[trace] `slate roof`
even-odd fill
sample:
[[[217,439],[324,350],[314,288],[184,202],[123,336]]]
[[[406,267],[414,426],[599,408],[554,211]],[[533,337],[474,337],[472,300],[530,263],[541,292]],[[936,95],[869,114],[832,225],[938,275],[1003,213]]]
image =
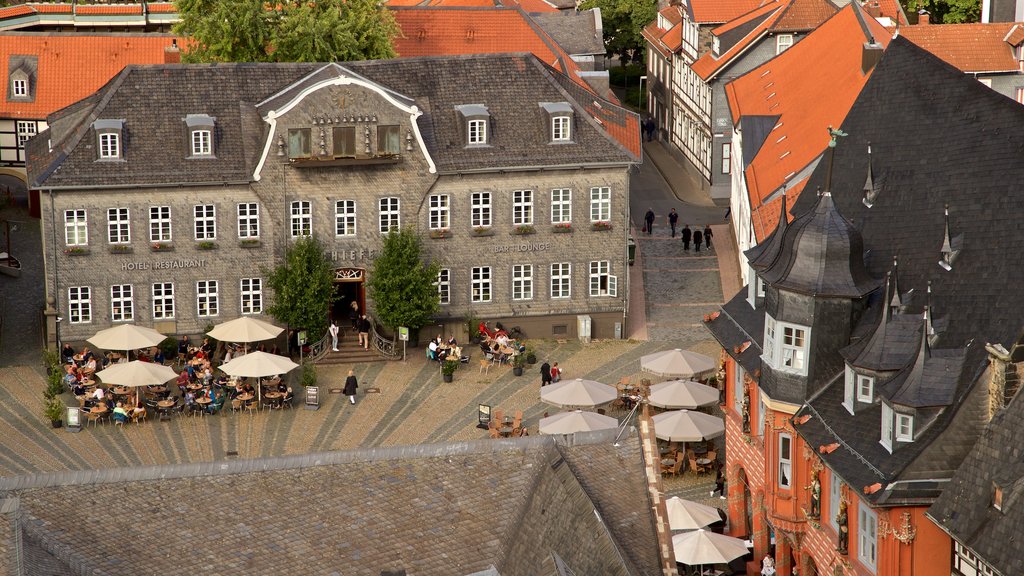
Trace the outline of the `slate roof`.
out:
[[[55,150],[47,152],[46,138],[33,138],[28,149],[30,182],[37,187],[89,186],[134,186],[179,183],[199,185],[251,181],[253,168],[265,138],[264,129],[253,117],[253,105],[325,67],[336,75],[350,71],[414,100],[425,113],[418,120],[427,147],[440,173],[524,166],[626,165],[640,159],[638,116],[597,97],[528,54],[416,58],[336,64],[241,64],[130,66],[109,83],[87,111],[65,126],[60,121],[72,108],[52,116],[56,127],[49,132]],[[94,119],[123,119],[130,139],[125,146],[125,162],[95,162],[88,137]],[[472,150],[462,147],[455,105],[486,103],[496,126],[490,147]],[[185,131],[179,128],[185,114],[206,114],[217,118],[216,160],[190,161],[186,158]],[[526,102],[569,102],[576,110],[574,143],[548,147],[547,126],[541,106],[526,106]],[[598,112],[601,122],[596,121],[589,110]],[[182,150],[182,155],[169,154],[167,150]]]
[[[760,371],[761,365],[762,343],[764,331],[764,308],[753,308],[746,299],[747,291],[742,289],[729,301],[722,306],[719,315],[704,324],[720,344],[743,368],[747,373],[756,376]],[[741,353],[736,351],[737,347],[741,347],[747,342],[751,343]]]
[[[970,548],[1002,576],[1024,574],[1024,556],[1020,552],[1019,544],[1021,529],[1024,524],[1024,422],[1024,400],[1019,393],[1005,409],[996,414],[954,476],[947,488],[926,514],[955,539]],[[1003,489],[1003,502],[1000,510],[992,507],[995,486]]]
[[[614,447],[610,435],[579,435],[567,441],[554,437],[359,450],[255,460],[68,473],[0,479],[0,503],[16,500],[19,510],[0,523],[20,528],[23,548],[38,548],[60,561],[63,571],[28,565],[26,575],[61,573],[138,574],[140,568],[162,574],[245,573],[383,574],[387,570],[405,570],[410,574],[458,575],[484,572],[492,574],[552,574],[556,555],[577,574],[659,575],[658,547],[637,436],[629,436]],[[13,545],[9,534],[0,546]]]
[[[550,12],[533,14],[531,18],[566,52],[571,55],[597,55],[603,57],[606,52],[602,31],[597,28],[597,12],[593,9],[581,11]]]
[[[1014,46],[1024,41],[1018,34],[1011,35],[1011,31],[1022,26],[1014,23],[1001,22],[997,23],[933,24],[900,27],[899,31],[900,35],[964,72],[972,73],[1019,72],[1019,66],[1013,52]]]

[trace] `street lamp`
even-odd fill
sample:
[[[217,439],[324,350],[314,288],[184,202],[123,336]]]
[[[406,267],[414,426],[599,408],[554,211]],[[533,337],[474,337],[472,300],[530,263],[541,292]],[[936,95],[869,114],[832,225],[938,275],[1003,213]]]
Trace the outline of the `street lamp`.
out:
[[[643,89],[644,82],[647,78],[646,74],[639,77],[640,84],[639,82],[640,99],[639,104],[646,110],[647,106],[643,106],[645,99],[645,95]]]

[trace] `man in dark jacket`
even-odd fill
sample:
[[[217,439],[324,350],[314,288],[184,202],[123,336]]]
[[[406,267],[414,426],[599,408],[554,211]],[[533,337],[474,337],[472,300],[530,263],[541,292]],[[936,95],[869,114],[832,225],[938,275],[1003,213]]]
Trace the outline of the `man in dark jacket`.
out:
[[[692,232],[687,224],[683,224],[685,225],[681,231],[681,238],[683,246],[685,251],[689,251],[690,244]]]
[[[644,218],[646,223],[646,230],[649,235],[652,234],[653,226],[655,219],[655,214],[653,209],[649,209],[646,213]]]
[[[540,370],[542,381],[542,387],[551,384],[552,380],[550,364],[546,361],[541,365]]]
[[[712,241],[713,233],[710,225],[706,225],[704,231],[704,242],[708,250],[712,250]]]
[[[671,230],[671,237],[674,238],[676,234],[676,229],[679,216],[675,208],[672,208],[668,216],[668,220]]]
[[[352,405],[356,404],[355,399],[356,391],[358,387],[357,380],[354,375],[354,371],[350,369],[347,376],[343,390],[343,394],[348,396]]]
[[[693,240],[696,252],[700,251],[702,240],[702,231],[698,228],[693,231]]]

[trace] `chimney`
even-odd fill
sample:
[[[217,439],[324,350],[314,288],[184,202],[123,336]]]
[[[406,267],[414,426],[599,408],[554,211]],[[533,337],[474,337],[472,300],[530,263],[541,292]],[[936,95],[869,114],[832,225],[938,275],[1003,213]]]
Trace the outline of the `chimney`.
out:
[[[928,25],[930,22],[930,16],[928,11],[921,9],[918,13],[918,25]]]
[[[873,38],[869,38],[869,41],[863,44],[862,55],[862,73],[867,74],[877,65],[881,58],[884,50],[884,46]]]
[[[990,378],[988,387],[989,395],[987,420],[991,420],[1001,409],[1005,408],[1014,397],[1020,386],[1020,373],[1017,365],[1013,361],[1012,354],[1000,344],[986,344],[985,348],[989,355],[990,371]]]
[[[172,39],[172,45],[164,48],[164,64],[177,64],[181,62],[180,48],[178,48],[176,39]]]
[[[877,18],[881,17],[881,10],[879,2],[875,1],[871,1],[864,4],[863,8],[868,15],[873,18]]]

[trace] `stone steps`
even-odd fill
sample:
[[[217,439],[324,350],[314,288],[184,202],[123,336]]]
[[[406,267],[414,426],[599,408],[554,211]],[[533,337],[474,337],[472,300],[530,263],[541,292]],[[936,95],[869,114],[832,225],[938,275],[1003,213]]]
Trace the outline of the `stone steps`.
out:
[[[382,362],[387,360],[384,357],[372,350],[365,350],[357,345],[354,339],[339,342],[339,352],[332,351],[316,362],[319,365],[330,365],[375,362]]]

